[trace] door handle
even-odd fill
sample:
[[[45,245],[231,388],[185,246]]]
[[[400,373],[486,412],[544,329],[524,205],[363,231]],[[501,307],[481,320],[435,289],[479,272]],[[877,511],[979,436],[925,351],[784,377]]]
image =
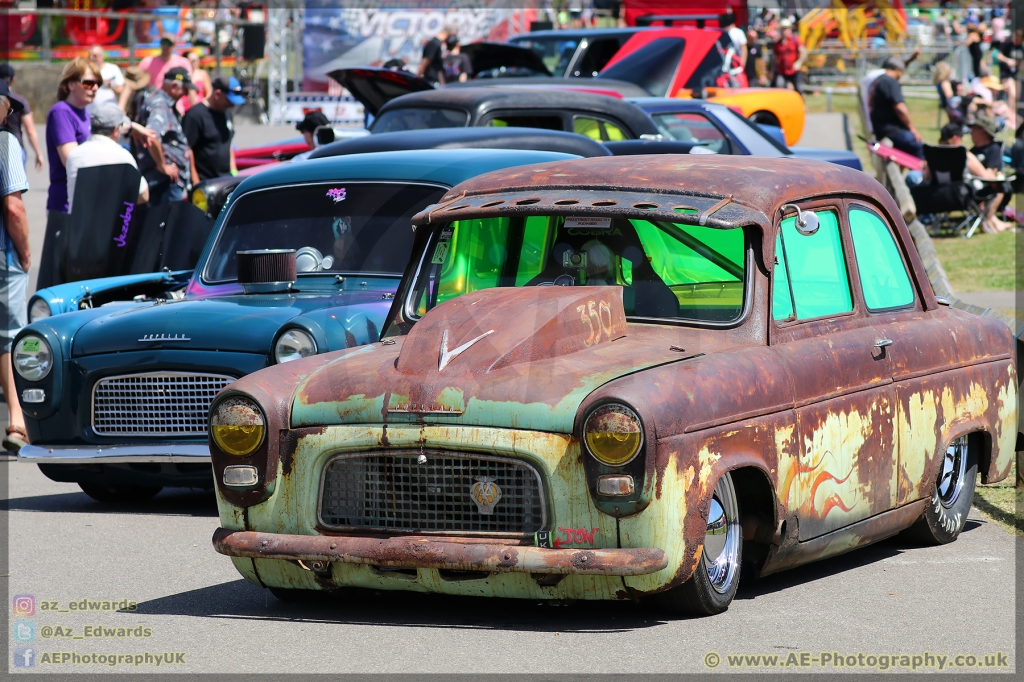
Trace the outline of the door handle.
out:
[[[880,338],[875,340],[874,347],[881,348],[892,345],[893,341],[890,339],[884,338]]]

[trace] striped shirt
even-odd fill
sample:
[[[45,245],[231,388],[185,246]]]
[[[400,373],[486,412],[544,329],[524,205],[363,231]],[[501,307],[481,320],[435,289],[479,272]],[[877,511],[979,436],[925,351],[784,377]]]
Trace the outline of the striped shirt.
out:
[[[27,191],[29,187],[22,158],[22,149],[16,137],[8,131],[0,131],[0,197],[5,197],[16,192],[21,193]],[[2,210],[0,212],[0,250],[6,253],[11,253],[15,251],[13,243],[8,237]]]

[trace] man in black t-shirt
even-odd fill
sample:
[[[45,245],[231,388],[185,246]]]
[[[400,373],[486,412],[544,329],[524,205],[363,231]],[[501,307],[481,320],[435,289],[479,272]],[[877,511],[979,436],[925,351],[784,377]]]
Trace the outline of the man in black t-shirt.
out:
[[[236,78],[217,77],[212,84],[212,91],[202,102],[191,107],[183,117],[182,128],[192,150],[193,176],[197,182],[238,172],[231,143],[234,133],[231,107],[245,103],[244,93]]]
[[[431,83],[445,85],[444,66],[444,44],[450,36],[457,38],[457,29],[453,26],[446,26],[444,30],[424,44],[422,58],[417,74]]]
[[[885,73],[881,75],[872,83],[869,95],[869,109],[872,128],[876,139],[889,138],[892,142],[894,147],[923,159],[922,137],[913,124],[898,81],[903,73],[905,66],[903,61],[897,57],[889,57],[884,63]]]

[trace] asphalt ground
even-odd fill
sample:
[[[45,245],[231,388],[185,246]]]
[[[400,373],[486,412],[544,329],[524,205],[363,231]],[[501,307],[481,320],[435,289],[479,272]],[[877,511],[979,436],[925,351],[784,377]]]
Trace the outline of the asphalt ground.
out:
[[[214,552],[209,540],[219,523],[211,493],[167,489],[147,504],[113,506],[92,501],[73,484],[49,482],[34,465],[0,460],[10,490],[5,516],[10,560],[6,576],[9,672],[94,673],[323,673],[334,672],[441,673],[647,673],[767,671],[782,672],[871,672],[883,668],[881,656],[906,654],[888,664],[889,670],[950,671],[960,653],[1007,666],[989,669],[998,673],[1016,672],[1016,570],[1013,538],[974,509],[959,541],[943,547],[918,547],[898,537],[852,553],[742,584],[737,599],[725,614],[703,620],[672,616],[644,603],[579,602],[560,604],[385,592],[328,597],[304,605],[287,604],[240,578],[227,558]],[[25,196],[37,258],[45,225],[45,174],[30,172],[31,191]],[[140,664],[42,664],[43,654],[79,655],[132,654]],[[290,128],[238,127],[239,147],[261,144],[292,135]],[[101,609],[110,600],[122,611],[71,611],[85,598]],[[14,614],[15,596],[32,596],[34,614]],[[778,656],[777,662],[743,659],[737,668],[727,656],[737,654]],[[113,637],[78,639],[88,628],[113,628]],[[155,655],[182,653],[184,662],[155,665]],[[821,664],[822,654],[843,655],[845,665]],[[23,647],[32,647],[33,668],[15,667],[26,655]]]

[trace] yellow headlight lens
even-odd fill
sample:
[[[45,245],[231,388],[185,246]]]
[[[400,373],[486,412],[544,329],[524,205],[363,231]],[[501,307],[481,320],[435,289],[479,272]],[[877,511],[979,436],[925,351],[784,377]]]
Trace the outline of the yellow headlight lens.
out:
[[[236,456],[247,456],[257,449],[263,440],[265,429],[264,418],[256,403],[250,399],[242,397],[231,397],[219,403],[210,420],[210,429],[214,443],[225,453]]]
[[[604,464],[615,466],[623,465],[633,459],[640,450],[643,440],[643,429],[639,418],[634,411],[624,405],[608,404],[597,408],[590,413],[584,425],[584,438],[588,449],[593,456]]]
[[[200,189],[195,189],[192,194],[192,203],[205,214],[208,209],[208,200],[204,191]]]

